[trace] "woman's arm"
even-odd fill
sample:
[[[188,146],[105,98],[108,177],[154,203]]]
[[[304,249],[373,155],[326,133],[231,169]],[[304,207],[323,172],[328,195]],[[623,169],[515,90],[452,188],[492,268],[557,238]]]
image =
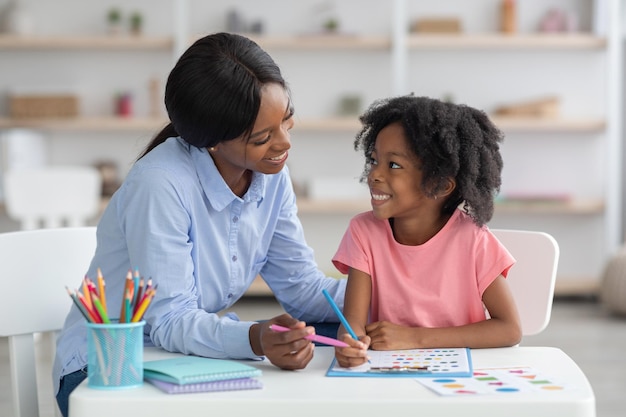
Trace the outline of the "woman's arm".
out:
[[[389,350],[419,348],[455,347],[485,348],[511,346],[517,344],[522,338],[520,319],[515,303],[504,277],[500,275],[485,291],[483,295],[483,302],[490,315],[488,319],[467,325],[442,328],[415,328],[397,325],[386,321],[372,323],[366,326],[367,333],[371,338],[371,348],[377,350]]]

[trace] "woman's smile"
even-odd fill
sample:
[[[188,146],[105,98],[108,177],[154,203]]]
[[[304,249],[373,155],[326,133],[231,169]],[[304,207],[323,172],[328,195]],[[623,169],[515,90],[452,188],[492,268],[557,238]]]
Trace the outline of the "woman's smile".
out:
[[[275,157],[269,158],[265,158],[265,160],[271,163],[276,165],[280,165],[284,163],[287,160],[288,156],[288,151],[286,151],[281,154]]]

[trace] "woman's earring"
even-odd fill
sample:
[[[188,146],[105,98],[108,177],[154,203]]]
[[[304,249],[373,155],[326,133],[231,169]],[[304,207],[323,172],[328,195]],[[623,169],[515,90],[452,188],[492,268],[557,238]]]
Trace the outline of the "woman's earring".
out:
[[[208,150],[212,152],[214,152],[215,151],[215,147],[209,147]]]

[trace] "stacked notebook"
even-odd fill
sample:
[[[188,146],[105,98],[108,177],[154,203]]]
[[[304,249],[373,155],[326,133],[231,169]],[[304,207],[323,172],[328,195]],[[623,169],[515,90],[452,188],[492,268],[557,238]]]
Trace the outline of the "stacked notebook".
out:
[[[257,389],[262,388],[262,382],[255,377],[261,376],[261,371],[254,367],[238,362],[221,359],[215,359],[193,356],[182,356],[174,358],[144,362],[144,379],[166,393],[171,394]]]

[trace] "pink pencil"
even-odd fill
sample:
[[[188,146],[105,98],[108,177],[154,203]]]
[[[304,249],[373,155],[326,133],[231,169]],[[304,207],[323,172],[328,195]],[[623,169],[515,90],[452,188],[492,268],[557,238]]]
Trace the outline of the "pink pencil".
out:
[[[342,347],[349,347],[349,345],[339,340],[324,336],[318,335],[310,335],[304,338],[331,346]],[[270,329],[280,332],[290,331],[291,329],[275,324],[270,325]]]

